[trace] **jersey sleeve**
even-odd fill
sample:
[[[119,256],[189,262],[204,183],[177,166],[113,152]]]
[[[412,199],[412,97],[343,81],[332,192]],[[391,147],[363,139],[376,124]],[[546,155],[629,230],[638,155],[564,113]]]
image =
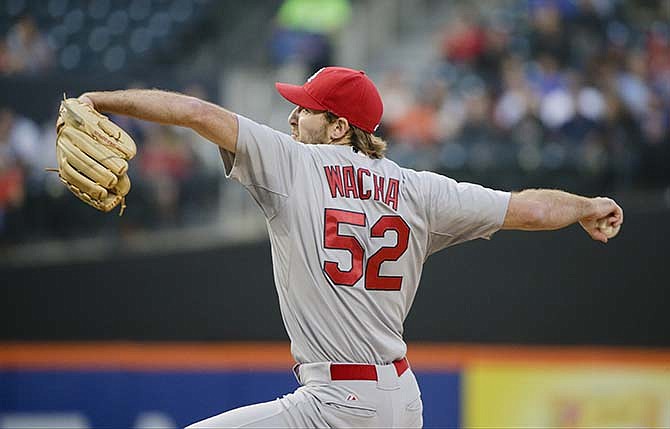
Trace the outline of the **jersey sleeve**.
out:
[[[236,150],[235,154],[222,149],[220,151],[227,177],[238,181],[246,188],[263,211],[266,218],[270,219],[276,215],[284,201],[288,198],[291,189],[296,166],[300,164],[299,158],[302,152],[302,145],[294,140],[289,136],[264,125],[259,124],[238,114],[239,129]]]
[[[478,238],[490,239],[491,235],[500,229],[504,221],[511,193],[489,189],[479,185],[463,182],[459,183],[452,179],[432,172],[421,172],[423,190],[426,197],[429,236],[428,255],[450,246]]]

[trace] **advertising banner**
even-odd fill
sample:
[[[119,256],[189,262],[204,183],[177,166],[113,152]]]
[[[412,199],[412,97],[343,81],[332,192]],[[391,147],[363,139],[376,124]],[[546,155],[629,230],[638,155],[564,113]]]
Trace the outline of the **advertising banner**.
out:
[[[36,428],[66,428],[77,429],[100,428],[178,428],[213,415],[238,407],[271,400],[293,391],[299,386],[290,371],[229,371],[223,372],[195,371],[48,371],[21,370],[17,371],[0,371],[0,429]],[[417,373],[424,397],[424,427],[457,427],[460,415],[459,391],[460,379],[458,374],[447,372]]]
[[[0,371],[0,428],[33,428],[37,427],[82,429],[91,428],[179,428],[230,409],[259,402],[272,400],[296,389],[298,385],[291,372],[249,371],[225,372],[191,371],[29,371]]]
[[[464,407],[463,426],[471,427],[670,427],[670,368],[649,368],[629,366],[548,365],[518,364],[482,364],[469,367],[463,377],[463,401]]]

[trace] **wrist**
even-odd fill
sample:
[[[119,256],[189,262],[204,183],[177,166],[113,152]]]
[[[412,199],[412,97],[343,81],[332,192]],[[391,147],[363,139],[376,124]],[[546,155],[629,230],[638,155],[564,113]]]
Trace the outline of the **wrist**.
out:
[[[583,201],[582,202],[582,216],[579,218],[581,219],[594,216],[597,212],[597,199],[593,198],[581,197]]]

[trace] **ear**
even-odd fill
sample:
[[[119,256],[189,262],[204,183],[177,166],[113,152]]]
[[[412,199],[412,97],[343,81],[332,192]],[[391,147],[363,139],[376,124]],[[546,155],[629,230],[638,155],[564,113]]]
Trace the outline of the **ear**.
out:
[[[349,126],[348,120],[342,117],[338,117],[333,123],[329,124],[328,131],[328,136],[331,141],[340,139],[347,135],[350,129],[350,124]]]

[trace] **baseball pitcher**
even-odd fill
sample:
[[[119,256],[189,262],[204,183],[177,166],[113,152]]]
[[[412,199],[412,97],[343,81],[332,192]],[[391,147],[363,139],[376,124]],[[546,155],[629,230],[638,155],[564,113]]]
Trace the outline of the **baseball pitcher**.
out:
[[[478,238],[489,238],[499,229],[554,230],[579,222],[592,239],[606,243],[623,223],[623,211],[612,199],[583,197],[556,190],[527,190],[516,193],[503,192],[468,183],[460,183],[438,174],[404,169],[383,156],[387,144],[374,134],[382,118],[383,104],[376,87],[364,72],[340,67],[324,67],[301,86],[277,83],[278,93],[296,105],[289,116],[290,136],[210,103],[188,96],[155,90],[133,90],[85,93],[78,100],[97,110],[136,117],[145,120],[189,127],[219,146],[227,176],[243,184],[265,215],[271,243],[275,283],[282,315],[296,363],[294,371],[301,388],[274,401],[231,410],[193,424],[190,428],[255,427],[422,427],[422,404],[419,387],[406,356],[403,326],[419,285],[423,264],[430,255],[449,246]]]

